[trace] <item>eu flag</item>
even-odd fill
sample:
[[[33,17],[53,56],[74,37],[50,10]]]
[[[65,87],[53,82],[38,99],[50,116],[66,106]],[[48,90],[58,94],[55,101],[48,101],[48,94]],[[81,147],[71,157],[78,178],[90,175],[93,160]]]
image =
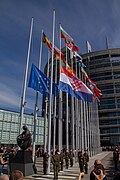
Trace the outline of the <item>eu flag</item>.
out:
[[[37,91],[38,91],[45,96],[49,96],[50,94],[50,78],[49,78],[41,71],[33,64],[32,65],[29,81],[28,86],[29,87],[30,87]],[[58,93],[58,85],[53,82],[52,85],[53,86],[52,89],[52,93],[53,95],[57,95]]]

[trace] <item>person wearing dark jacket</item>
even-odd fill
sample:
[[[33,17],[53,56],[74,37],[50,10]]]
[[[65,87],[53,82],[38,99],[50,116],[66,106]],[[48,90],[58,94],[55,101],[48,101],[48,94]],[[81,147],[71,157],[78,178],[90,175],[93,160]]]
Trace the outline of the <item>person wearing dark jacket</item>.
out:
[[[106,180],[105,169],[100,160],[98,158],[96,161],[95,159],[94,165],[94,169],[91,171],[90,176],[90,180],[97,180],[95,179],[100,180],[98,179],[102,180]]]

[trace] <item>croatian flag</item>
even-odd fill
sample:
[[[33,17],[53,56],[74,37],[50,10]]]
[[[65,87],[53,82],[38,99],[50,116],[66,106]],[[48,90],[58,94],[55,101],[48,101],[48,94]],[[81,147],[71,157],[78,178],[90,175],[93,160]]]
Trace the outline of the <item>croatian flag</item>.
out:
[[[77,98],[88,102],[92,102],[93,100],[93,94],[91,90],[79,79],[71,73],[72,72],[67,71],[65,67],[63,67],[61,68],[60,79],[60,83],[58,87],[61,91],[66,92],[72,96]]]

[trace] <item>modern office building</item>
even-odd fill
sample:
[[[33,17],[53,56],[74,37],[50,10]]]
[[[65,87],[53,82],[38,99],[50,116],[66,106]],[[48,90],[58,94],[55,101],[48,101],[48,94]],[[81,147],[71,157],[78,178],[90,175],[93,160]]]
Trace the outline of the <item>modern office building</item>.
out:
[[[19,134],[20,115],[20,113],[6,110],[4,110],[0,109],[0,144],[5,145],[9,145],[11,144],[16,145],[17,143],[16,139]],[[43,146],[44,142],[44,118],[42,117],[38,117],[36,128],[36,145],[39,145]],[[24,116],[23,125],[27,125],[28,128],[33,135],[34,123],[34,116],[32,115],[24,114]]]
[[[92,80],[93,80],[97,83],[97,87],[102,90],[101,91],[103,95],[101,101],[100,99],[99,112],[100,136],[101,144],[103,146],[105,146],[120,145],[120,48],[116,48],[112,49],[108,49],[99,51],[92,52],[85,54],[82,55],[84,61],[87,65],[87,70],[86,70]]]

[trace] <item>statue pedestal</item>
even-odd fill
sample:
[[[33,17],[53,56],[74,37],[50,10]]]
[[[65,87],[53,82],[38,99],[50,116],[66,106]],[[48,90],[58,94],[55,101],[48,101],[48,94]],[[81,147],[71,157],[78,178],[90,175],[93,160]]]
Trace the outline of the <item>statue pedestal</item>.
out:
[[[34,174],[33,167],[32,153],[31,151],[27,151],[19,150],[15,156],[15,157],[11,163],[10,166],[11,172],[15,170],[19,170],[23,172],[24,176],[28,176]]]

